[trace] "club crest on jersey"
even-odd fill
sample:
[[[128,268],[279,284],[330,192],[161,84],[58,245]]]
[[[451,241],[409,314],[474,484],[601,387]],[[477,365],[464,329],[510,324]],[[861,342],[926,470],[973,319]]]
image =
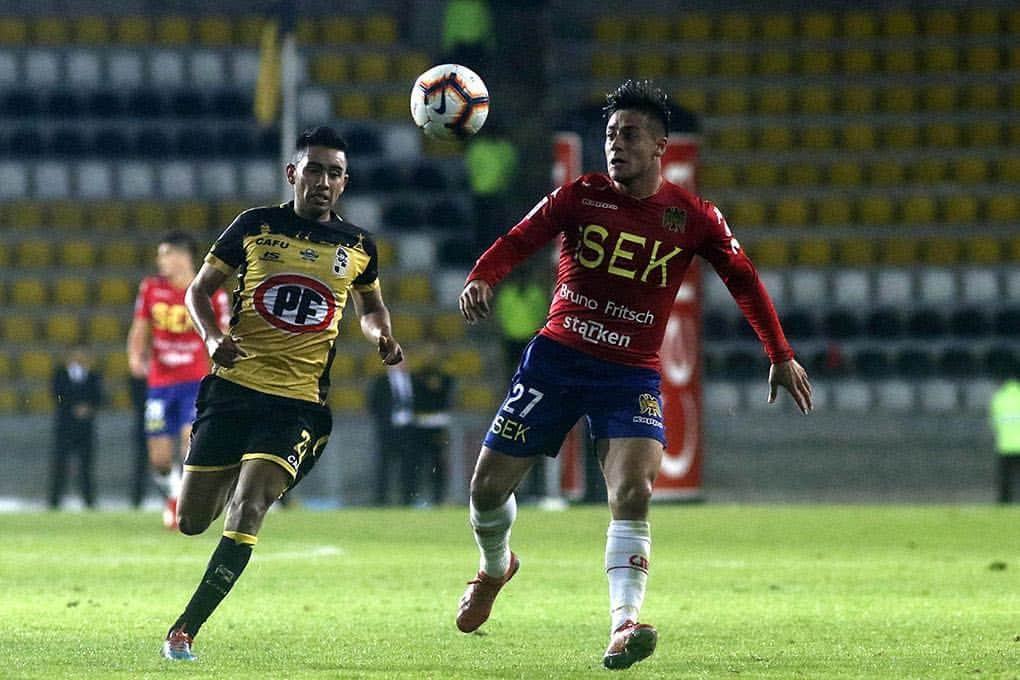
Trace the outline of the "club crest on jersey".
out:
[[[271,233],[272,229],[271,228],[268,224],[263,223],[260,227],[260,232],[262,235],[266,235],[270,233]]]
[[[662,418],[662,413],[658,400],[651,394],[644,393],[638,396],[639,407],[641,415]]]
[[[686,211],[674,206],[665,209],[663,216],[663,227],[672,232],[684,233],[687,216]]]
[[[342,245],[337,248],[333,266],[333,271],[336,276],[342,278],[346,276],[350,261],[350,257],[344,247]]]

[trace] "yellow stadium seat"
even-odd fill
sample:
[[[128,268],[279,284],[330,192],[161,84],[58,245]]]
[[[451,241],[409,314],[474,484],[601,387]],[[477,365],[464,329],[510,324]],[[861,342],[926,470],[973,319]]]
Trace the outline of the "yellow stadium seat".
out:
[[[685,76],[702,77],[710,74],[710,68],[709,55],[704,52],[696,51],[684,52],[682,51],[675,56],[673,63],[673,74],[676,76]]]
[[[371,83],[386,82],[389,78],[389,72],[390,68],[388,56],[384,53],[380,52],[373,52],[359,55],[355,58],[354,67],[354,76],[356,81]]]
[[[19,265],[23,267],[41,267],[49,265],[53,260],[53,245],[50,241],[35,239],[28,239],[18,243],[15,249]]]
[[[832,264],[833,248],[832,244],[829,240],[811,238],[798,242],[796,246],[795,262],[800,266],[819,267],[824,267]]]
[[[916,264],[919,259],[919,244],[915,239],[908,237],[898,237],[883,240],[879,249],[880,257],[882,263],[888,265],[909,265]]]
[[[1016,262],[1020,261],[1020,237],[1013,237],[1015,238],[1008,239],[1005,245],[1005,258],[1012,262]]]
[[[717,93],[715,105],[715,112],[719,115],[737,115],[747,113],[749,106],[749,96],[745,88],[724,88]]]
[[[994,264],[999,263],[1002,259],[1003,254],[1002,244],[998,239],[991,237],[979,237],[967,238],[963,244],[963,257],[964,261],[972,264]]]
[[[55,360],[49,352],[40,350],[27,350],[21,354],[18,361],[20,368],[20,373],[23,378],[42,380],[48,380],[52,378],[55,368]]]
[[[196,201],[188,201],[178,206],[176,212],[177,226],[182,229],[194,232],[204,231],[213,226],[211,222],[212,209],[208,203]]]
[[[7,341],[14,343],[23,344],[34,342],[38,337],[36,321],[32,317],[17,315],[7,314],[2,318],[4,337]]]
[[[780,181],[780,169],[778,165],[769,163],[751,163],[744,169],[743,178],[744,183],[750,186],[763,187],[769,187],[776,186]]]
[[[474,348],[453,349],[442,364],[445,371],[455,378],[480,377],[485,367],[480,352]]]
[[[233,222],[238,215],[249,207],[246,203],[238,201],[223,201],[216,204],[215,209],[215,223],[214,225],[216,229],[222,229]]]
[[[105,277],[100,280],[98,285],[97,296],[99,304],[108,305],[130,305],[134,300],[136,290],[136,286],[130,281],[124,278],[116,277]]]
[[[41,204],[29,201],[18,201],[9,207],[8,214],[11,226],[17,229],[28,228],[36,228],[43,227],[46,222],[44,215],[44,210]]]
[[[793,15],[788,13],[770,11],[762,15],[761,19],[760,30],[761,36],[768,41],[788,40],[795,36],[796,25]]]
[[[841,197],[828,197],[820,199],[817,203],[815,209],[817,222],[824,225],[846,225],[852,223],[852,206],[849,200]]]
[[[871,165],[868,172],[870,183],[877,186],[894,187],[900,186],[904,183],[906,176],[906,171],[903,165],[895,161],[882,161]]]
[[[0,44],[7,45],[24,45],[28,40],[28,29],[26,21],[20,17],[8,16],[0,17]]]
[[[971,35],[987,35],[999,33],[1000,29],[1000,16],[997,9],[993,7],[968,7],[964,15],[964,27],[967,33]],[[1020,30],[1013,30],[1014,35],[1020,32]],[[1017,15],[1016,10],[1013,15]]]
[[[966,87],[963,91],[961,99],[961,105],[967,108],[982,111],[998,108],[1000,101],[1000,87],[995,83],[976,83]]]
[[[128,221],[128,213],[127,208],[122,202],[99,202],[89,206],[87,210],[86,226],[101,231],[119,231],[127,227]]]
[[[74,19],[73,30],[73,38],[75,42],[85,45],[105,45],[111,41],[111,34],[110,25],[105,17],[93,15],[84,15]]]
[[[960,259],[962,249],[959,240],[948,238],[934,238],[925,242],[921,249],[921,261],[926,264],[944,266],[956,264]]]
[[[69,314],[57,314],[49,317],[45,323],[45,333],[48,340],[69,345],[76,343],[80,339],[81,333],[81,325],[79,320],[76,316]]]
[[[916,91],[908,87],[900,86],[886,89],[882,92],[881,103],[881,107],[885,112],[900,113],[908,113],[914,110],[917,97]]]
[[[1000,69],[1000,52],[997,46],[978,46],[968,48],[965,53],[964,64],[967,70],[978,73],[991,73]]]
[[[794,138],[792,130],[788,127],[770,126],[766,126],[760,132],[758,138],[758,145],[762,148],[767,150],[786,151],[792,147]]]
[[[100,247],[100,251],[101,261],[103,265],[116,267],[135,266],[141,263],[142,259],[134,241],[118,240],[109,242]]]
[[[726,189],[735,186],[736,182],[736,173],[734,167],[731,165],[712,163],[698,168],[697,173],[697,177],[698,185],[704,189]]]
[[[988,166],[984,159],[979,157],[964,157],[953,162],[952,173],[953,178],[958,182],[965,184],[973,184],[984,183],[988,177]]]
[[[16,305],[28,306],[39,308],[47,302],[48,296],[46,287],[41,280],[34,278],[19,278],[10,283],[10,287],[8,295],[10,302]]]
[[[843,15],[843,22],[842,33],[844,37],[852,39],[872,38],[876,36],[877,32],[877,21],[875,16],[872,12],[864,10],[851,10]]]
[[[833,148],[835,145],[835,134],[833,129],[827,126],[811,125],[800,131],[800,145],[809,149],[816,149],[821,150]]]
[[[26,413],[35,414],[49,413],[53,407],[53,398],[49,389],[38,387],[33,387],[26,390],[22,396],[22,405]]]
[[[10,355],[6,352],[0,352],[0,380],[5,381],[9,380],[12,376],[12,363]]]
[[[751,130],[747,128],[742,127],[740,128],[734,128],[719,132],[712,135],[712,146],[731,151],[736,151],[745,150],[751,148],[753,141]]]
[[[902,38],[915,35],[917,31],[917,22],[913,13],[907,9],[896,9],[884,13],[881,18],[881,24],[883,28],[883,33],[888,37]]]
[[[898,74],[915,72],[918,67],[918,61],[916,53],[912,50],[908,49],[893,49],[888,51],[884,54],[883,63],[884,70],[889,73],[894,73]]]
[[[974,224],[978,217],[978,201],[973,196],[965,195],[955,195],[945,199],[942,212],[942,217],[943,221],[956,225],[962,225],[966,227]]]
[[[773,213],[776,223],[785,226],[803,226],[808,224],[810,219],[810,209],[807,201],[801,198],[793,197],[789,197],[778,200],[775,205]]]
[[[616,79],[622,77],[626,69],[625,61],[624,57],[621,53],[608,51],[593,53],[591,63],[591,73],[594,78],[601,79]]]
[[[408,104],[406,94],[402,93],[388,93],[379,96],[378,101],[380,117],[388,120],[397,121],[403,121],[407,115]]]
[[[66,305],[85,306],[89,301],[89,286],[88,282],[85,278],[77,277],[61,277],[56,280],[53,285],[53,303],[57,305]]]
[[[859,201],[857,210],[858,214],[858,219],[861,223],[869,225],[882,225],[891,223],[893,221],[895,212],[892,201],[885,196],[877,195],[870,195],[863,198]]]
[[[933,223],[936,221],[937,211],[936,201],[931,196],[923,195],[909,197],[903,201],[901,208],[902,212],[901,217],[902,221],[909,224],[918,224],[920,225]]]
[[[669,59],[667,54],[660,52],[656,53],[650,52],[642,52],[634,57],[633,68],[634,73],[638,78],[649,79],[659,79],[667,76],[669,72]]]
[[[669,22],[660,16],[644,16],[636,18],[631,27],[633,37],[637,42],[656,44],[664,44],[669,42],[671,29]]]
[[[238,45],[246,47],[254,47],[259,45],[265,21],[264,17],[256,14],[241,16],[237,21],[237,41]]]
[[[811,40],[827,40],[833,38],[835,34],[836,23],[835,16],[831,13],[819,11],[812,11],[803,15],[801,20],[800,33],[801,37]]]
[[[922,108],[927,111],[936,112],[948,112],[956,109],[959,95],[959,91],[955,86],[947,84],[935,85],[926,88],[922,96]]]
[[[833,185],[844,186],[855,186],[861,184],[863,180],[863,174],[861,164],[856,161],[839,161],[832,164],[829,169],[829,177],[830,181]]]
[[[759,201],[751,199],[736,200],[727,212],[728,221],[734,225],[741,226],[745,226],[749,225],[754,226],[766,224],[767,210],[765,205]]]
[[[63,241],[59,247],[59,259],[61,264],[68,267],[77,268],[88,268],[94,266],[96,259],[95,248],[91,242],[86,240]]]
[[[699,114],[705,114],[708,110],[708,95],[704,88],[683,88],[673,92],[673,100],[679,105],[686,109]]]
[[[431,61],[425,53],[415,51],[415,52],[402,53],[396,56],[393,61],[393,76],[404,81],[411,82],[431,66]]]
[[[425,332],[424,325],[420,317],[410,314],[393,313],[392,318],[392,323],[395,336],[401,339],[402,342],[415,342],[423,339]]]
[[[431,284],[431,280],[426,274],[406,274],[397,280],[397,294],[398,300],[408,303],[421,304],[428,304],[432,302],[433,298],[433,293]]]
[[[967,144],[973,147],[996,147],[1002,144],[1003,130],[998,121],[986,120],[972,122],[967,124],[964,130]]]
[[[875,251],[876,247],[874,241],[863,238],[852,238],[841,241],[838,245],[837,252],[837,256],[839,263],[845,266],[865,266],[874,264],[876,257]]]
[[[163,231],[169,228],[171,223],[170,218],[170,212],[167,206],[162,203],[151,201],[146,201],[135,204],[134,209],[134,223],[139,228],[148,231]]]
[[[311,63],[311,74],[314,81],[321,84],[334,84],[347,82],[349,78],[349,65],[346,56],[337,54],[327,53],[315,56]]]
[[[377,376],[385,372],[386,366],[381,360],[378,353],[374,350],[362,353],[360,363],[360,374],[367,377]]]
[[[125,411],[134,407],[134,403],[131,392],[128,386],[122,382],[106,388],[107,398],[107,404],[113,409],[121,411]]]
[[[1002,158],[995,162],[995,175],[998,181],[1005,183],[1020,183],[1020,156],[1015,155]]]
[[[919,146],[919,133],[915,125],[911,124],[900,124],[891,126],[882,131],[882,143],[886,148],[895,149],[909,149]]]
[[[59,46],[66,45],[70,40],[70,30],[67,21],[63,16],[53,15],[46,15],[36,19],[32,28],[33,40],[35,44],[46,46]]]
[[[148,44],[153,41],[153,26],[149,17],[139,15],[129,16],[116,19],[114,32],[116,41],[125,45],[139,45]]]
[[[84,209],[80,204],[68,202],[58,202],[53,205],[49,211],[49,217],[48,224],[61,230],[77,230],[83,228],[86,224]]]
[[[831,112],[833,108],[833,89],[826,87],[810,86],[799,89],[798,103],[802,112],[812,114],[826,114]]]
[[[850,123],[845,126],[842,131],[842,136],[841,145],[845,148],[852,151],[859,151],[870,150],[875,147],[875,131],[873,127],[866,123]]]
[[[801,72],[806,75],[827,75],[833,72],[834,68],[834,58],[832,50],[811,49],[806,51],[801,55],[800,66]]]
[[[157,44],[174,47],[182,47],[190,43],[192,36],[192,26],[189,17],[178,15],[166,15],[156,19],[155,26],[155,37]]]
[[[790,112],[792,107],[792,98],[789,89],[774,87],[769,87],[760,92],[757,98],[757,109],[758,113],[769,115],[773,115],[786,114]]]
[[[874,110],[876,98],[875,92],[872,88],[865,86],[849,86],[842,91],[840,101],[840,106],[841,110],[847,113],[869,113]]]
[[[930,9],[923,13],[922,18],[922,23],[925,34],[930,36],[945,37],[954,36],[959,30],[959,18],[956,12],[949,9],[939,8]]]
[[[365,41],[385,45],[391,45],[395,43],[397,39],[397,26],[394,18],[387,15],[374,15],[365,18],[362,24],[362,35]]]
[[[683,12],[678,18],[676,26],[676,33],[681,42],[706,41],[712,38],[712,18],[710,14],[698,12]]]
[[[487,384],[481,383],[474,383],[461,386],[455,398],[459,408],[472,412],[486,414],[490,413],[498,407],[503,395]]]
[[[1020,70],[1020,46],[1014,46],[1009,48],[1007,58],[1007,68],[1012,71]],[[1016,85],[1012,86],[1015,90]]]
[[[749,14],[741,12],[728,12],[723,14],[719,17],[718,28],[718,36],[728,42],[742,42],[750,40],[754,34],[754,28],[752,19]]]
[[[10,265],[11,261],[11,255],[9,251],[4,248],[0,248],[0,267],[6,267]]]
[[[357,376],[358,366],[355,356],[350,353],[341,350],[336,353],[333,360],[331,370],[331,375],[334,380],[352,378]]]
[[[375,113],[372,100],[368,95],[352,92],[338,97],[335,105],[337,114],[342,118],[359,119],[367,119],[372,117]]]
[[[328,403],[331,409],[340,412],[356,412],[365,410],[366,400],[363,386],[359,383],[354,381],[346,381],[346,382],[333,386],[328,395]]]
[[[303,46],[313,45],[320,42],[319,31],[319,19],[303,16],[298,18],[295,24],[295,38],[299,45],[305,45]],[[328,40],[328,36],[324,36],[323,41]]]
[[[777,239],[766,239],[752,243],[747,250],[748,254],[757,266],[761,268],[781,268],[790,265],[790,249],[788,241]]]
[[[821,180],[821,174],[817,165],[802,163],[791,164],[786,166],[786,183],[791,186],[796,187],[814,186],[819,184]]]
[[[129,366],[126,353],[122,350],[112,350],[105,353],[100,361],[105,381],[121,380],[127,377],[129,373]]]
[[[720,53],[716,63],[716,74],[720,76],[734,78],[748,76],[753,70],[752,56],[746,51],[727,50]]]
[[[1014,123],[1009,125],[1006,132],[1007,138],[1007,144],[1009,148],[1020,148],[1020,125]]]
[[[952,47],[938,46],[940,47],[930,47],[923,52],[923,62],[925,70],[931,72],[943,73],[952,72],[956,70],[958,66],[958,53],[956,49]]]
[[[985,216],[988,221],[995,223],[1014,223],[1020,221],[1020,200],[1014,194],[997,194],[986,199],[985,208]]]
[[[206,15],[198,18],[195,27],[199,44],[212,47],[228,47],[234,43],[233,26],[230,17],[223,15]]]
[[[793,56],[789,50],[781,49],[768,49],[759,54],[756,63],[756,71],[762,75],[785,75],[791,73],[793,69]]]
[[[960,131],[958,127],[952,123],[939,123],[930,125],[925,128],[925,142],[927,146],[942,148],[950,148],[958,146],[960,141]]]
[[[911,174],[912,178],[915,182],[928,184],[941,181],[947,176],[947,167],[945,162],[941,160],[932,158],[927,158],[913,164]]]
[[[357,28],[354,21],[350,16],[338,15],[324,18],[320,23],[322,43],[346,46],[358,41],[358,35]]]
[[[460,340],[465,336],[466,328],[466,323],[459,313],[453,312],[440,313],[433,317],[430,324],[430,334],[434,339],[446,342],[456,341]]]
[[[99,343],[106,343],[123,341],[126,336],[126,330],[119,316],[108,313],[96,313],[90,317],[88,324],[89,330],[89,336],[92,342]]]
[[[875,53],[873,49],[853,48],[844,51],[840,53],[840,59],[841,67],[844,73],[856,75],[859,74],[870,74],[875,70],[876,64]]]

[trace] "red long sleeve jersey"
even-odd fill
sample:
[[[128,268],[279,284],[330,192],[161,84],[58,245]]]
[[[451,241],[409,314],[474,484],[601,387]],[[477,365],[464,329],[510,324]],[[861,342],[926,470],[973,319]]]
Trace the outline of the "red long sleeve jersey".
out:
[[[514,267],[559,234],[561,244],[555,290],[542,335],[583,352],[616,363],[659,370],[659,354],[672,304],[695,253],[711,263],[757,334],[773,364],[793,357],[772,303],[753,266],[716,206],[665,180],[654,196],[640,200],[618,192],[606,174],[589,174],[559,188],[541,200],[527,216],[492,245],[478,260],[466,280],[481,279],[494,286]]]

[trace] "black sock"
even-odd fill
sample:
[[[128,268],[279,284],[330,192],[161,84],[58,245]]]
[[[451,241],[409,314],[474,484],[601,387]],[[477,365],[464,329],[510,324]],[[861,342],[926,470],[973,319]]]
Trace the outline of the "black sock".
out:
[[[244,569],[250,558],[253,546],[246,543],[237,543],[234,539],[223,536],[214,552],[201,581],[183,613],[172,626],[171,630],[176,630],[182,627],[190,636],[195,636],[201,627],[228,593]]]

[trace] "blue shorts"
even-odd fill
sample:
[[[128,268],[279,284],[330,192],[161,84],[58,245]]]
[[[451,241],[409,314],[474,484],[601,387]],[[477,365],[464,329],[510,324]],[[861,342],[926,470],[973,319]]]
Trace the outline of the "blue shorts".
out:
[[[596,440],[614,438],[649,438],[666,444],[660,397],[660,375],[652,369],[631,367],[605,361],[572,349],[541,336],[536,336],[526,348],[502,406],[492,422],[484,440],[485,446],[509,455],[523,457],[538,455],[556,456],[566,435],[582,416],[586,417],[591,437]]]
[[[201,381],[194,381],[159,387],[149,387],[145,408],[145,428],[147,436],[176,436],[182,428],[192,424],[196,417],[196,400]]]

